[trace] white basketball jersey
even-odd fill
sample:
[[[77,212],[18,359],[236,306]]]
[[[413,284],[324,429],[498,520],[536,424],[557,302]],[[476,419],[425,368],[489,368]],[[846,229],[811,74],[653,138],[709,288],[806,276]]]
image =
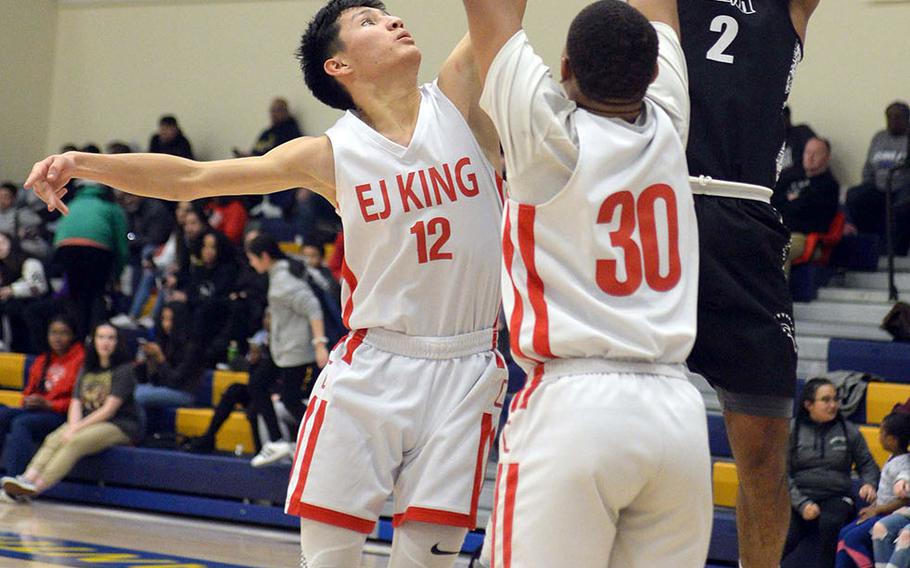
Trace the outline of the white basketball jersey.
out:
[[[500,307],[500,232],[503,198],[493,170],[460,112],[434,83],[420,87],[422,100],[416,128],[409,146],[404,147],[382,136],[349,111],[326,133],[333,144],[337,199],[345,235],[345,262],[342,268],[342,307],[345,324],[351,329],[380,328],[415,336],[453,336],[493,327]]]
[[[503,243],[504,265],[503,284],[504,302],[509,318],[513,354],[526,369],[551,359],[592,357],[663,363],[684,363],[695,338],[698,261],[697,227],[685,159],[679,135],[665,112],[646,99],[646,120],[642,126],[624,124],[577,109],[573,115],[580,149],[574,173],[562,191],[545,204],[531,205],[507,201]],[[515,181],[512,188],[520,195]]]

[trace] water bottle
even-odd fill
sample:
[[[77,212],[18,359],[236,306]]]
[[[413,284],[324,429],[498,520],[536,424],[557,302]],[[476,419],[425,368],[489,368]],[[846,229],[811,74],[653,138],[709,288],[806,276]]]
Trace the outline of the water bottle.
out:
[[[226,356],[226,361],[228,365],[231,370],[236,370],[239,356],[239,350],[237,341],[233,340],[229,343]]]

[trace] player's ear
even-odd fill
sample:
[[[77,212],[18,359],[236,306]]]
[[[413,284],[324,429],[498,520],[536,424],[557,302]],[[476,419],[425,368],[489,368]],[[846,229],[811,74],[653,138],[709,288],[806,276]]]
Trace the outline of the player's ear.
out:
[[[564,54],[560,60],[560,72],[561,82],[565,83],[566,82],[571,80],[574,78],[574,74],[572,70],[568,56]]]
[[[351,70],[347,63],[340,57],[337,55],[324,61],[324,70],[326,74],[332,77],[337,77],[351,73]]]

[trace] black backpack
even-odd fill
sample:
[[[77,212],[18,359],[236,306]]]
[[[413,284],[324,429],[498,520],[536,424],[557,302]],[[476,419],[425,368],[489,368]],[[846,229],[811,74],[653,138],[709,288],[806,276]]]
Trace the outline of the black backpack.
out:
[[[329,288],[320,285],[314,278],[304,263],[298,260],[289,258],[289,270],[292,275],[302,280],[308,284],[318,299],[323,315],[325,334],[329,341],[327,347],[330,349],[344,337],[349,331],[343,321],[339,299],[334,297]]]

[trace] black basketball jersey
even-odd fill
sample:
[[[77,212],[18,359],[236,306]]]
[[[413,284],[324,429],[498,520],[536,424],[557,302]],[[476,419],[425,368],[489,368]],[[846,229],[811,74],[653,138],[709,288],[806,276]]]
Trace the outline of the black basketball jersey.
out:
[[[791,20],[788,0],[680,0],[679,5],[682,44],[687,61],[691,102],[691,119],[687,155],[691,175],[705,175],[721,180],[749,183],[772,188],[779,172],[778,165],[784,137],[781,113],[789,94],[794,71],[802,56],[802,46]]]

